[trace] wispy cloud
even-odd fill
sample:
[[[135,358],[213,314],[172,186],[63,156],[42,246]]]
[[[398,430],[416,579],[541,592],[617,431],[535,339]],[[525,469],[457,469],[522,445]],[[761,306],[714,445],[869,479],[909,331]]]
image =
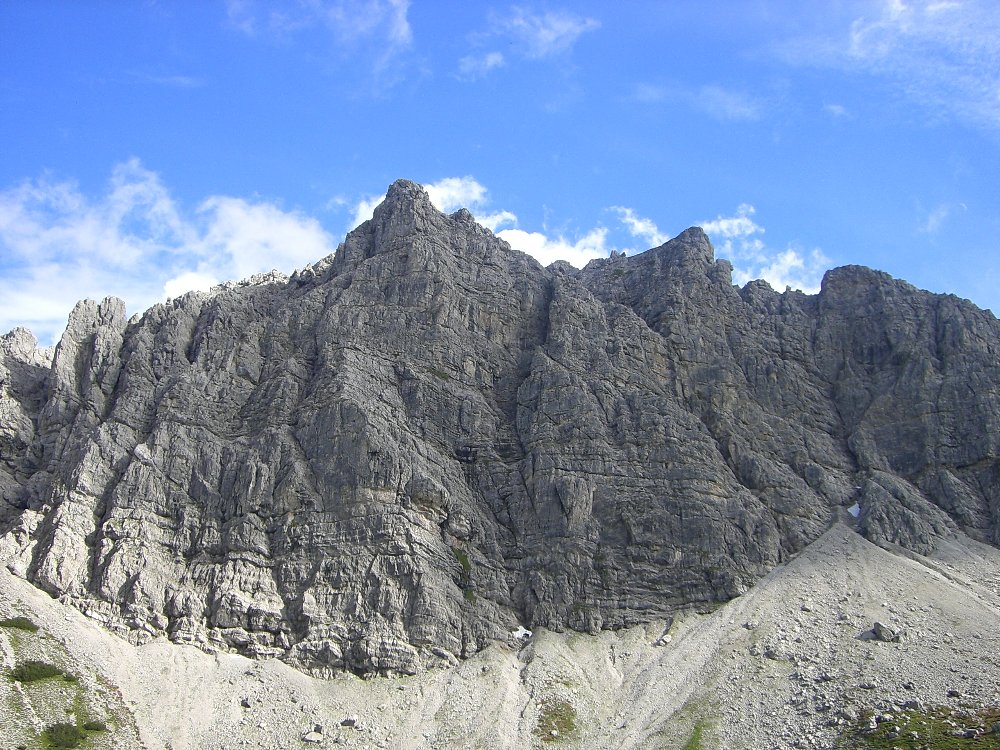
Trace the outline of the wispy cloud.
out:
[[[995,128],[1000,126],[1000,15],[993,0],[965,0],[961,2],[944,2],[925,0],[885,0],[873,5],[873,12],[853,17],[830,34],[792,39],[782,45],[778,51],[785,60],[792,63],[844,69],[889,81],[899,95],[928,109],[938,118],[956,118]]]
[[[459,59],[459,77],[468,80],[472,80],[483,77],[493,70],[506,65],[506,59],[500,51],[492,51],[478,55],[469,55]]]
[[[671,93],[666,86],[645,82],[633,84],[632,89],[631,98],[635,101],[647,104],[659,103],[667,100]]]
[[[268,38],[280,41],[289,40],[302,31],[320,28],[330,33],[340,55],[353,59],[360,49],[364,49],[375,76],[384,81],[390,70],[402,54],[412,47],[413,33],[408,17],[410,0],[297,0],[277,6],[260,0],[227,0],[227,18],[230,26],[252,38]]]
[[[494,48],[501,44],[516,58],[536,61],[568,54],[582,35],[600,28],[600,22],[593,18],[581,16],[566,10],[556,10],[537,13],[520,6],[513,6],[504,13],[491,12],[488,17],[488,30],[473,36],[474,43],[486,50],[463,57],[459,60],[459,77],[468,80],[478,79],[507,64],[508,56]]]
[[[133,78],[144,83],[170,88],[185,89],[199,88],[205,85],[205,79],[195,76],[176,74],[157,74],[141,73],[137,72],[132,74]]]
[[[746,93],[730,90],[717,85],[708,85],[702,87],[695,96],[695,105],[707,114],[717,119],[725,121],[750,121],[759,119],[761,112],[761,104]]]
[[[539,59],[568,52],[584,33],[598,29],[601,25],[596,19],[579,16],[567,11],[554,11],[541,14],[533,13],[521,7],[513,7],[507,14],[501,15],[494,14],[491,18],[492,25],[498,34],[507,36],[517,43],[522,53],[530,59]]]
[[[842,118],[849,117],[850,114],[847,109],[843,105],[835,103],[830,103],[823,106],[823,111],[835,118]]]
[[[55,339],[64,327],[69,311],[79,298],[113,295],[123,298],[132,312],[139,312],[166,297],[276,268],[288,272],[333,252],[334,241],[313,218],[266,203],[225,196],[209,196],[191,216],[182,212],[156,173],[144,168],[137,159],[115,166],[106,191],[95,199],[84,194],[75,183],[42,178],[0,191],[0,330],[27,324],[44,343]]]
[[[967,210],[967,206],[963,203],[950,203],[946,202],[937,205],[927,213],[926,217],[917,230],[923,234],[936,234],[954,215],[963,213]]]
[[[767,246],[762,237],[766,230],[754,221],[755,208],[748,204],[741,204],[732,216],[720,216],[701,223],[701,227],[712,239],[718,256],[729,259],[734,268],[733,277],[734,282],[741,285],[755,279],[763,279],[780,292],[788,287],[810,293],[818,293],[823,273],[830,267],[830,260],[818,248],[808,251],[790,246],[782,250],[775,250]]]
[[[633,85],[628,96],[631,100],[643,104],[680,103],[720,121],[752,121],[760,119],[764,110],[764,101],[744,91],[732,89],[716,84],[708,84],[695,88],[688,88],[676,84],[670,85],[648,82],[640,82]]]
[[[642,239],[650,247],[658,247],[670,239],[669,235],[662,232],[652,220],[638,215],[633,209],[621,206],[614,206],[610,209],[619,214],[620,220],[626,227],[631,236]]]

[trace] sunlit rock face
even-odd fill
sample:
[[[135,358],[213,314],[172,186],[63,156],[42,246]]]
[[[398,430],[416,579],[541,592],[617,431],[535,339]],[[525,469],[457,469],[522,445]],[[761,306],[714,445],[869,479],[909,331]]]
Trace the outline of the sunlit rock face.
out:
[[[349,234],[335,254],[288,278],[277,275],[184,296],[127,321],[120,300],[79,303],[50,362],[23,330],[0,340],[0,557],[13,570],[136,641],[165,633],[175,641],[281,658],[312,672],[411,673],[469,655],[523,626],[594,631],[645,622],[685,607],[706,608],[734,597],[821,534],[832,518],[858,503],[858,529],[870,539],[924,552],[958,528],[993,545],[1000,543],[1000,326],[994,316],[954,297],[931,295],[868,268],[848,267],[828,272],[820,294],[777,293],[761,281],[739,289],[699,228],[637,256],[594,261],[580,271],[560,262],[546,269],[476,224],[469,213],[440,214],[419,185],[399,180],[370,220]]]

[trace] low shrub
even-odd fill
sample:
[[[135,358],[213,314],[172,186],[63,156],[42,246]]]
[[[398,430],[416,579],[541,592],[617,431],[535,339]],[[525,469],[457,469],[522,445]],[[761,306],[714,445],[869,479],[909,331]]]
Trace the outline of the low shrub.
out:
[[[108,730],[107,726],[104,722],[93,720],[89,720],[83,724],[83,729],[87,731],[98,732],[103,732]]]
[[[77,748],[86,737],[83,731],[74,724],[66,722],[61,722],[56,724],[51,725],[44,730],[43,736],[51,748]]]
[[[26,617],[22,616],[16,616],[16,617],[0,620],[0,627],[4,627],[21,630],[29,632],[36,632],[39,630],[39,626]]]
[[[14,667],[11,671],[11,677],[15,680],[24,683],[32,682],[62,675],[62,670],[55,666],[38,660],[31,660],[22,663]]]

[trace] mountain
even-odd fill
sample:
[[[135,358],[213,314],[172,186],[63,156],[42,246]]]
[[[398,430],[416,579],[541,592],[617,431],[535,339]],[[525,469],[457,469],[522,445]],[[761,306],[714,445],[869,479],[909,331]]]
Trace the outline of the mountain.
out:
[[[644,254],[593,261],[580,271],[560,262],[545,268],[477,225],[468,211],[440,214],[417,184],[398,180],[370,220],[351,232],[335,254],[288,278],[272,274],[181,297],[126,321],[122,301],[79,302],[51,359],[21,330],[0,341],[0,557],[9,569],[138,644],[166,634],[172,641],[282,659],[313,674],[411,674],[466,658],[522,628],[597,633],[663,620],[681,611],[708,611],[740,595],[840,522],[847,522],[869,541],[925,556],[953,537],[1000,546],[1000,325],[993,315],[953,296],[934,295],[856,265],[827,272],[819,295],[775,291],[762,281],[740,288],[697,227]]]

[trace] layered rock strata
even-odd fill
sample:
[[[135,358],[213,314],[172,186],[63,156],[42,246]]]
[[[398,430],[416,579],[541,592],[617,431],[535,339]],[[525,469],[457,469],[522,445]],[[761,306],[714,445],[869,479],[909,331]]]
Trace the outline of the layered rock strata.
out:
[[[78,303],[49,364],[21,331],[0,341],[0,555],[10,568],[136,641],[165,633],[176,641],[282,658],[311,672],[408,673],[469,655],[521,626],[588,631],[624,627],[734,598],[821,534],[832,517],[857,503],[860,529],[869,539],[926,553],[955,530],[1000,545],[1000,325],[992,315],[952,296],[933,295],[863,267],[830,270],[818,295],[775,291],[762,281],[735,288],[730,269],[697,227],[642,255],[594,261],[580,271],[561,262],[545,268],[477,225],[468,211],[442,215],[418,185],[398,180],[371,220],[351,232],[335,254],[288,278],[276,275],[183,296],[128,320],[120,300]]]

